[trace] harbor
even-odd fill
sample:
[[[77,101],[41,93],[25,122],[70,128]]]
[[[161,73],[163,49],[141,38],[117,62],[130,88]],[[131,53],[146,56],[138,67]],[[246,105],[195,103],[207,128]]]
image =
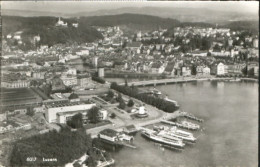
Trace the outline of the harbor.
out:
[[[225,162],[229,165],[234,164],[250,164],[254,166],[257,156],[256,151],[252,152],[239,152],[232,158],[228,158],[235,152],[229,151],[236,148],[239,149],[249,150],[248,144],[252,146],[257,143],[257,140],[251,140],[249,143],[245,141],[245,135],[247,134],[254,139],[254,135],[246,130],[248,129],[239,122],[247,122],[247,125],[252,124],[256,121],[257,116],[255,112],[251,112],[258,100],[251,100],[245,97],[256,95],[252,90],[249,95],[242,95],[245,90],[257,89],[257,84],[251,83],[242,83],[242,85],[237,85],[236,83],[228,82],[224,83],[224,88],[221,83],[213,84],[209,81],[205,81],[194,85],[191,83],[175,85],[159,86],[155,88],[159,90],[163,93],[167,92],[169,98],[177,101],[180,105],[183,112],[178,111],[172,116],[171,114],[167,114],[167,119],[163,119],[164,116],[157,120],[144,122],[139,124],[135,124],[140,131],[142,127],[147,128],[152,130],[156,127],[165,126],[171,127],[176,126],[162,123],[160,122],[164,120],[173,123],[174,118],[178,117],[189,122],[200,125],[200,129],[196,130],[186,129],[179,127],[176,129],[192,133],[196,140],[196,142],[185,142],[184,140],[185,145],[183,149],[179,149],[173,146],[168,145],[153,141],[142,136],[138,131],[134,137],[134,143],[138,149],[124,148],[119,151],[113,151],[111,152],[116,162],[117,166],[133,166],[136,164],[140,164],[140,166],[147,166],[156,167],[162,164],[170,166],[179,165],[200,167],[204,164],[211,166],[215,163]],[[234,105],[228,105],[225,111],[218,111],[218,105],[224,100],[231,99],[236,101],[237,106],[233,109]],[[244,106],[239,101],[242,99],[251,106],[248,113],[253,120],[253,122],[248,122],[242,111],[247,110],[248,105]],[[203,119],[203,123],[198,121],[184,117],[185,112],[192,114],[198,118]],[[238,128],[244,131],[246,134],[238,133],[234,137],[230,134],[233,130],[237,132]],[[223,155],[213,159],[212,150],[218,149],[219,154]],[[223,93],[224,89],[229,94],[234,96],[223,97]],[[240,115],[238,119],[233,119],[231,113]],[[209,96],[215,96],[213,105]],[[201,100],[205,102],[204,106],[196,102]],[[200,99],[196,97],[199,94],[203,95]],[[245,158],[245,161],[241,162],[241,157]],[[207,90],[199,89],[202,87],[206,88]],[[232,142],[234,144],[228,144],[228,141]],[[226,143],[223,147],[221,143]],[[238,99],[234,97],[239,97]]]

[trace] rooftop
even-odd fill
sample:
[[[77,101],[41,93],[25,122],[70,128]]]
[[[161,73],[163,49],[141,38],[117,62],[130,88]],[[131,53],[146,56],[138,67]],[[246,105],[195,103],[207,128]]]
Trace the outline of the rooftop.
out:
[[[69,103],[55,104],[51,104],[46,106],[46,108],[50,108],[65,107],[70,106],[83,105],[88,103],[76,102],[69,102]]]
[[[117,136],[118,132],[114,130],[110,129],[105,129],[101,131],[100,134],[107,135],[105,136],[113,137]]]

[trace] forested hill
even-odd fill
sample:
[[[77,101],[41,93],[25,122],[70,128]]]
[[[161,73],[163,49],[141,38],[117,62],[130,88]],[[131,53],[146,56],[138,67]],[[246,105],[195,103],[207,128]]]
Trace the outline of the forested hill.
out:
[[[164,28],[168,28],[174,26],[179,26],[181,22],[175,19],[157,17],[157,16],[146,15],[136,14],[131,14],[127,13],[125,14],[115,15],[95,16],[85,17],[81,17],[80,21],[86,22],[91,25],[102,26],[108,26],[121,25],[130,26],[135,29],[141,28],[140,29],[144,28],[152,30],[153,29],[158,29],[159,27]]]
[[[25,39],[39,34],[41,38],[41,44],[45,44],[52,45],[58,43],[76,42],[81,43],[88,42],[92,42],[98,39],[102,39],[103,35],[91,26],[120,26],[126,32],[135,32],[140,30],[143,31],[150,31],[155,30],[159,28],[167,28],[170,30],[175,27],[182,26],[180,27],[187,26],[214,27],[216,25],[203,22],[181,22],[175,19],[165,18],[154,16],[138,14],[121,14],[119,15],[91,16],[87,17],[73,18],[63,18],[61,19],[68,23],[68,27],[56,27],[55,25],[59,19],[56,17],[29,17],[7,16],[2,16],[2,23],[3,27],[2,32],[5,37],[8,33],[13,33],[17,31],[23,31],[22,37]],[[251,21],[241,21],[237,22],[230,22],[227,24],[220,26],[230,28],[233,30],[240,30],[244,29],[258,32],[258,23]],[[73,23],[79,23],[78,29],[71,25]]]
[[[2,16],[2,23],[3,27],[2,32],[4,36],[10,33],[14,33],[18,31],[22,31],[22,37],[25,41],[29,38],[36,35],[40,35],[41,39],[41,44],[45,44],[52,45],[57,43],[76,42],[80,43],[85,42],[93,42],[94,40],[103,38],[102,34],[88,24],[83,22],[76,28],[70,24],[79,22],[75,19],[63,19],[68,23],[68,27],[56,27],[55,25],[59,19],[56,17],[28,17],[6,16]]]
[[[134,14],[119,14],[121,15],[97,16],[75,18],[62,18],[62,20],[68,23],[68,27],[57,27],[54,25],[58,22],[58,17],[29,17],[7,16],[2,16],[3,30],[3,35],[6,36],[7,34],[14,33],[18,31],[23,31],[22,37],[23,39],[30,38],[36,35],[40,35],[41,39],[40,43],[45,44],[52,45],[57,43],[76,42],[80,43],[85,42],[92,42],[103,37],[100,32],[91,26],[121,26],[124,31],[134,32],[140,30],[145,31],[145,30],[149,31],[154,30],[160,28],[167,28],[180,25],[179,21],[174,19],[170,19],[162,18],[154,16]],[[70,23],[80,23],[78,28],[73,27]]]
[[[259,33],[259,21],[234,21],[227,24],[223,26],[229,28],[232,30],[246,30],[250,31],[254,33]]]

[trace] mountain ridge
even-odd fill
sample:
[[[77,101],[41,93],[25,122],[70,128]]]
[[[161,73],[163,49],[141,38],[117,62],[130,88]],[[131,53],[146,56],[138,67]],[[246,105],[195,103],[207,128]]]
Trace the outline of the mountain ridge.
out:
[[[184,22],[205,22],[203,21],[214,23],[219,23],[226,22],[226,20],[258,20],[258,14],[253,13],[237,12],[233,12],[216,10],[212,10],[205,8],[193,8],[163,7],[122,7],[124,8],[112,9],[104,9],[92,11],[81,11],[73,13],[47,12],[42,11],[38,12],[34,11],[13,10],[9,10],[3,9],[2,12],[3,15],[15,15],[19,14],[19,15],[27,17],[35,15],[38,16],[49,16],[64,17],[68,18],[71,17],[94,16],[115,15],[127,13],[139,14],[143,14],[165,18],[177,19]]]

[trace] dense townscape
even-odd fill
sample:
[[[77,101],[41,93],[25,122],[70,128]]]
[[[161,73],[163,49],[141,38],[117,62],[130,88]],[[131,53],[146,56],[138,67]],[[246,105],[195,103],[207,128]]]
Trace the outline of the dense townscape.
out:
[[[5,166],[38,166],[43,165],[68,166],[76,163],[80,166],[105,166],[115,163],[110,155],[99,147],[101,141],[95,141],[95,137],[114,143],[128,147],[136,147],[132,142],[132,138],[129,133],[142,129],[144,136],[165,144],[162,136],[170,131],[163,130],[152,138],[153,133],[143,127],[161,121],[167,124],[171,124],[188,129],[198,129],[197,124],[189,122],[175,123],[167,120],[181,116],[200,122],[204,121],[192,115],[179,111],[179,106],[177,102],[161,95],[156,88],[144,91],[138,88],[138,82],[130,82],[129,78],[143,78],[149,82],[149,80],[156,80],[160,83],[193,81],[203,79],[227,79],[232,80],[249,79],[259,79],[259,34],[248,30],[236,30],[219,25],[190,25],[174,26],[165,28],[158,25],[152,30],[136,30],[129,33],[124,26],[116,25],[86,25],[81,19],[68,19],[60,17],[46,18],[46,28],[40,28],[35,25],[31,28],[10,29],[2,35],[1,79],[0,148],[1,163]],[[106,78],[124,78],[124,83],[108,82]],[[185,147],[182,140],[178,139],[173,146]],[[34,143],[35,148],[31,149],[30,143]],[[187,140],[194,140],[192,134],[191,137]],[[145,81],[139,85],[145,86]],[[28,19],[25,24],[30,25]]]

